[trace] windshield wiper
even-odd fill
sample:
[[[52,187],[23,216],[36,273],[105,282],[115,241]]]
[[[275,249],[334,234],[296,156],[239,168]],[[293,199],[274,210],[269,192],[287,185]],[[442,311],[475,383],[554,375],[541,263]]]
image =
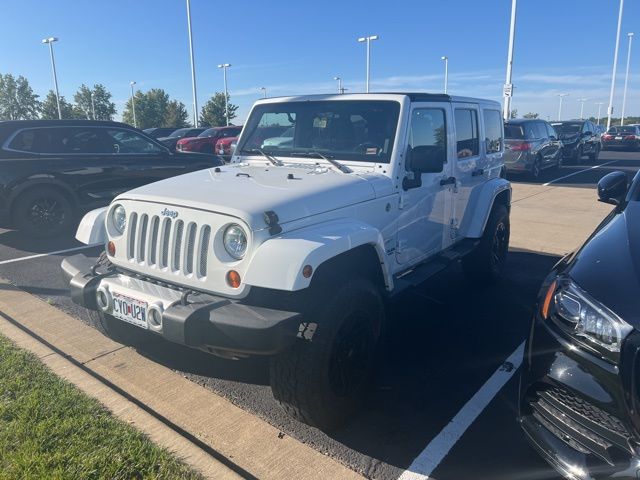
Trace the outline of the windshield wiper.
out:
[[[293,152],[289,155],[294,156],[300,156],[305,157],[315,156],[320,158],[330,163],[339,170],[344,173],[352,173],[352,170],[331,157],[327,156],[316,151],[309,151],[305,152]]]
[[[262,155],[270,161],[273,165],[278,166],[282,166],[283,162],[279,160],[275,157],[266,153],[266,152],[261,149],[255,148],[254,149],[244,150],[243,148],[242,152],[251,153],[258,153]]]

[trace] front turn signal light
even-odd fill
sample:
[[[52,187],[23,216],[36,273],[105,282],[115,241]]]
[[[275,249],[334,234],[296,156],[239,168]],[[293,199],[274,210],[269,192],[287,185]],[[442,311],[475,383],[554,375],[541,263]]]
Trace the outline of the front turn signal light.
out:
[[[554,280],[549,287],[546,293],[541,309],[541,314],[544,319],[549,319],[549,313],[550,305],[556,290],[557,282]]]
[[[233,288],[239,288],[239,287],[241,283],[241,278],[238,272],[234,270],[231,270],[227,272],[226,279],[228,285]]]

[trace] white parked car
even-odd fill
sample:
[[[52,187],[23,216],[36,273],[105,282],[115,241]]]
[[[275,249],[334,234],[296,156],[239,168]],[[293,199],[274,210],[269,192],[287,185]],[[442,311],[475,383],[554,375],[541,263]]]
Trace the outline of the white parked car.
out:
[[[141,187],[118,196],[109,207],[87,213],[78,229],[77,238],[88,244],[104,242],[106,252],[97,263],[81,255],[64,259],[63,269],[70,280],[72,300],[98,313],[98,326],[112,336],[159,335],[167,340],[231,358],[259,355],[271,355],[271,386],[275,397],[296,419],[328,430],[349,418],[364,396],[371,376],[376,346],[386,323],[384,301],[461,259],[465,272],[480,284],[497,281],[503,269],[509,242],[510,183],[503,178],[503,122],[498,102],[421,93],[307,96],[261,100],[254,105],[230,164],[177,177]],[[269,147],[264,141],[276,127],[293,129],[291,142]]]

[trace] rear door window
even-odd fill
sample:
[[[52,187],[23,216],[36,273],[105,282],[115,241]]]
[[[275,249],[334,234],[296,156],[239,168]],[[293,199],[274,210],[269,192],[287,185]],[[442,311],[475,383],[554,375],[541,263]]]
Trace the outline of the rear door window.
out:
[[[463,158],[470,157],[479,155],[479,142],[478,125],[477,110],[473,109],[455,109],[456,138],[457,146],[457,158]]]
[[[549,137],[553,137],[557,138],[557,133],[553,127],[549,124],[547,123],[546,125],[547,133]]]
[[[496,110],[484,110],[483,115],[485,127],[485,144],[487,153],[495,153],[501,151],[503,140],[503,123],[501,113]]]

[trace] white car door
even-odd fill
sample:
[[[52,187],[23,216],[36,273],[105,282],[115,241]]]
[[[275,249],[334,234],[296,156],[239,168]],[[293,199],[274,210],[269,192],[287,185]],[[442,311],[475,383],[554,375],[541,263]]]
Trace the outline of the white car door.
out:
[[[453,190],[455,182],[452,178],[453,165],[451,161],[453,150],[452,138],[448,131],[452,121],[450,103],[429,103],[412,105],[408,132],[405,141],[408,151],[412,148],[420,146],[444,150],[447,159],[441,172],[416,174],[410,171],[410,166],[406,166],[407,173],[400,197],[400,215],[398,221],[398,237],[396,251],[396,259],[399,264],[416,263],[440,251],[451,243],[449,232],[449,225],[451,216]]]

